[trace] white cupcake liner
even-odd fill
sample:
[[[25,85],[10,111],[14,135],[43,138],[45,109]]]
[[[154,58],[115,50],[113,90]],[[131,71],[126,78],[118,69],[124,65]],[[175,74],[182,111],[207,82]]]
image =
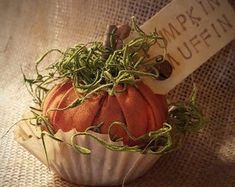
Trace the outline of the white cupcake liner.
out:
[[[15,131],[15,140],[36,157],[44,164],[49,167],[62,178],[72,183],[83,185],[119,185],[123,183],[132,181],[146,173],[154,164],[160,156],[159,155],[143,154],[137,152],[117,151],[112,151],[108,149],[103,145],[89,136],[75,136],[75,142],[80,146],[86,147],[91,150],[91,154],[87,155],[80,153],[71,146],[65,143],[66,142],[71,144],[71,137],[78,133],[74,129],[68,132],[59,131],[54,135],[65,142],[59,142],[46,135],[44,137],[48,159],[48,163],[47,160],[41,137],[41,128],[30,125],[27,121],[23,121],[17,124]],[[97,137],[101,138],[109,143],[117,145],[122,145],[122,143],[112,142],[107,135],[91,132]]]

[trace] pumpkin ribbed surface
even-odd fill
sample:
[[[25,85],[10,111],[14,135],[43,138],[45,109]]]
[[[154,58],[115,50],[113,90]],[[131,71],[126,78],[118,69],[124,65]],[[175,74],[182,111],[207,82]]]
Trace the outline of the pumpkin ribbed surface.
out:
[[[153,93],[148,86],[141,82],[138,83],[134,86],[128,84],[126,91],[110,95],[106,91],[98,95],[94,95],[78,106],[68,109],[60,111],[52,111],[49,109],[60,109],[66,107],[79,97],[82,97],[75,89],[70,81],[65,81],[59,84],[58,84],[49,92],[44,101],[43,106],[43,115],[47,116],[55,131],[61,130],[66,132],[74,128],[78,131],[84,131],[89,127],[103,123],[100,128],[100,133],[107,134],[110,125],[115,121],[121,122],[126,125],[128,130],[133,136],[138,137],[150,131],[156,130],[162,127],[167,117],[167,106],[165,96],[156,94]],[[138,143],[132,141],[124,130],[119,126],[112,126],[111,134],[119,138],[123,138],[125,144],[130,145],[134,145]],[[123,86],[120,85],[115,89],[122,90]]]

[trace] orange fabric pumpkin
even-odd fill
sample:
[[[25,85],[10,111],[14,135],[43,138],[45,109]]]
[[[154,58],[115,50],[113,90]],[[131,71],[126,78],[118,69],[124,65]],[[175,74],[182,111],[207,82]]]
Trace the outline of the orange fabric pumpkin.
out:
[[[107,134],[109,127],[115,120],[126,124],[129,131],[133,136],[138,137],[150,131],[156,130],[162,127],[167,117],[167,106],[165,96],[156,94],[153,93],[148,86],[141,82],[137,83],[136,86],[129,85],[125,92],[118,93],[112,96],[105,92],[104,92],[97,96],[94,96],[86,100],[80,105],[76,107],[61,111],[49,111],[50,109],[63,108],[72,103],[79,95],[72,85],[71,81],[64,81],[53,88],[46,97],[43,104],[43,115],[47,116],[55,131],[61,130],[64,131],[68,131],[74,128],[78,131],[85,131],[90,126],[97,125],[103,122],[103,124],[100,129],[102,134]],[[138,143],[131,140],[126,133],[121,127],[116,126],[112,128],[112,134],[120,138],[123,137],[124,144],[129,145],[136,145]],[[116,89],[122,89],[121,84]]]

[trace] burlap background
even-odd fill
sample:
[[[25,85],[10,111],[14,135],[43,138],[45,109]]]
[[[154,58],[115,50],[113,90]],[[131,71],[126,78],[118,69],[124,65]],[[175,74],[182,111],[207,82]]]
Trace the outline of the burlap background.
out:
[[[129,20],[130,16],[135,15],[140,24],[153,15],[168,3],[168,0],[125,0],[92,0],[36,1],[0,0],[0,137],[15,122],[20,119],[21,115],[27,108],[31,101],[31,98],[24,88],[20,71],[20,64],[28,74],[33,68],[35,59],[48,49],[53,48],[59,48],[63,49],[76,43],[89,41],[95,38],[100,38],[105,29],[106,25],[111,23],[120,24]],[[207,186],[230,187],[235,186],[235,97],[235,42],[233,41],[218,53],[170,93],[169,98],[173,100],[184,99],[189,96],[192,86],[192,76],[199,90],[198,100],[210,120],[210,122],[203,132],[187,136],[185,144],[181,150],[162,157],[148,174],[133,183],[125,186],[168,187],[202,187]],[[29,154],[13,140],[13,135],[11,131],[6,137],[0,140],[0,186],[29,187],[54,186],[58,187],[73,186],[56,176],[31,155]],[[233,8],[235,4],[233,0]]]

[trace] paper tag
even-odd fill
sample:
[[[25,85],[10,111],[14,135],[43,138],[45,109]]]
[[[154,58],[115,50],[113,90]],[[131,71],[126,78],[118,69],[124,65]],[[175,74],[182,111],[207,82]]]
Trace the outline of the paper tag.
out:
[[[146,32],[153,32],[156,28],[160,35],[164,37],[167,41],[167,53],[166,57],[173,66],[173,73],[168,79],[161,81],[152,79],[144,76],[143,81],[151,87],[155,93],[166,94],[202,64],[227,44],[235,38],[235,14],[233,9],[229,3],[225,0],[174,0],[154,16],[141,26],[142,30]],[[149,53],[151,57],[157,56],[155,55],[162,51],[157,44],[150,49]]]

